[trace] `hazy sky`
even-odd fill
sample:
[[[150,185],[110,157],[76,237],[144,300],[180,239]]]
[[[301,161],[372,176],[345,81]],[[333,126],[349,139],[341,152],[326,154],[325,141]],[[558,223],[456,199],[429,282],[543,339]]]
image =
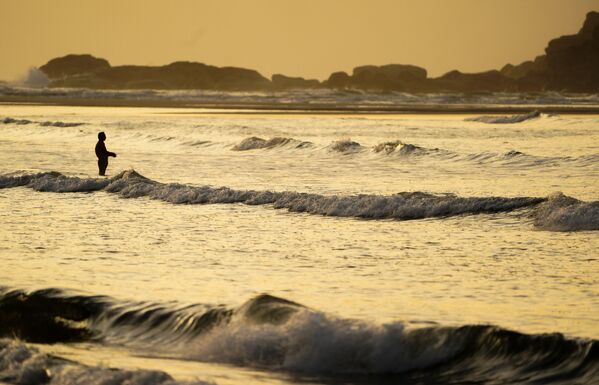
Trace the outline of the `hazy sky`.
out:
[[[0,0],[0,79],[13,79],[24,73],[28,67],[42,65],[51,58],[71,53],[88,53],[108,59],[112,65],[129,64],[160,65],[179,60],[197,61],[220,66],[231,65],[256,69],[266,76],[276,73],[324,79],[333,71],[349,71],[357,65],[398,63],[419,65],[428,69],[430,75],[437,76],[453,69],[469,72],[498,68],[508,62],[519,63],[542,53],[549,39],[562,35],[575,33],[580,29],[586,13],[591,10],[599,10],[599,0],[260,0]]]

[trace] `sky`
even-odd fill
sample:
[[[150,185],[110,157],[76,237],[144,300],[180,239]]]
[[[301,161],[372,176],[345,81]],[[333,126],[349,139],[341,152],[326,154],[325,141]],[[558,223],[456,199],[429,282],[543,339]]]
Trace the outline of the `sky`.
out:
[[[350,71],[353,67],[369,64],[379,65],[393,63],[418,65],[427,69],[431,77],[456,69],[466,73],[500,68],[507,63],[516,64],[542,54],[549,40],[562,35],[577,33],[588,11],[599,10],[599,0],[167,0],[0,0],[0,79],[12,80],[24,75],[30,67],[39,67],[52,58],[74,53],[87,53],[107,59],[111,64],[161,65],[180,60],[196,61],[219,66],[235,66],[255,69],[266,76],[278,73],[324,80],[334,71]]]

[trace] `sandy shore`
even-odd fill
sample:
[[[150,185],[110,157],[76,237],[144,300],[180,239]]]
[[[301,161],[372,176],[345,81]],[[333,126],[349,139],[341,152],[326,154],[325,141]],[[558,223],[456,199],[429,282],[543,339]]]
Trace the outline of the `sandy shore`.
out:
[[[69,106],[128,107],[181,108],[181,113],[186,113],[184,109],[196,109],[219,110],[214,113],[236,113],[285,114],[289,113],[298,114],[440,114],[512,114],[525,113],[534,110],[551,114],[599,114],[599,105],[513,105],[433,104],[376,105],[349,105],[294,103],[215,102],[197,102],[182,100],[99,98],[80,98],[37,96],[14,96],[0,96],[0,104],[11,105],[27,105],[31,104]]]

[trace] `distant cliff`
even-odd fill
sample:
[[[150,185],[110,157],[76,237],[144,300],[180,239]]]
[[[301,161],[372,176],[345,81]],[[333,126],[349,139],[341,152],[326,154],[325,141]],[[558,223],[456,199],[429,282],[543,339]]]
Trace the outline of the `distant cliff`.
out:
[[[64,57],[51,60],[40,68],[49,78],[53,87],[80,87],[106,89],[196,89],[219,90],[245,90],[262,89],[270,87],[270,81],[254,70],[232,67],[218,67],[192,62],[176,62],[163,66],[137,66],[129,65],[112,67],[106,60],[96,58],[90,55],[69,55]]]
[[[107,60],[87,55],[70,55],[52,60],[39,68],[49,78],[51,87],[77,87],[107,89],[180,89],[233,90],[275,90],[317,88],[357,89],[379,91],[428,92],[534,92],[551,90],[573,92],[599,92],[599,12],[589,12],[583,26],[577,34],[559,37],[550,41],[544,55],[517,65],[507,64],[502,69],[478,73],[465,73],[455,70],[436,78],[428,78],[426,69],[412,65],[392,64],[380,66],[371,65],[356,67],[350,75],[344,72],[334,72],[325,82],[276,74],[269,80],[254,70],[234,67],[217,67],[195,62],[177,62],[162,66],[111,66]]]

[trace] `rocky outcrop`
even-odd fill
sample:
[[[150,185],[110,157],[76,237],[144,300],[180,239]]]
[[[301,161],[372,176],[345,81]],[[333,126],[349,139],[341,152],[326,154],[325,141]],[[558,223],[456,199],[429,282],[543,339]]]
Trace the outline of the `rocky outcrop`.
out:
[[[70,55],[63,58],[53,60],[40,68],[51,80],[50,86],[63,87],[81,87],[111,89],[196,89],[219,90],[255,90],[264,89],[270,87],[270,81],[254,70],[232,67],[217,67],[195,62],[177,62],[162,66],[119,66],[111,67],[106,60],[94,58],[88,55]],[[93,66],[89,64],[104,62],[107,66]],[[83,62],[88,65],[79,65]]]
[[[320,87],[320,82],[315,79],[305,79],[301,77],[291,77],[280,74],[274,74],[271,79],[273,88],[276,90],[297,89],[314,88]]]
[[[438,91],[463,92],[490,92],[513,91],[517,91],[518,87],[515,81],[505,76],[500,72],[495,70],[479,73],[463,73],[455,70],[433,80],[434,88]]]
[[[534,61],[526,61],[518,65],[506,64],[500,71],[503,75],[507,77],[512,79],[519,80],[531,75],[535,73],[540,74],[546,74],[548,70],[547,61],[546,55],[541,55],[536,57]]]
[[[69,55],[62,57],[53,59],[39,68],[51,80],[64,78],[74,75],[89,74],[109,69],[110,65],[108,61],[104,59],[94,57],[91,55],[87,54],[85,55]]]
[[[381,66],[367,65],[354,68],[351,76],[345,72],[335,72],[322,84],[326,87],[333,88],[351,88],[367,90],[384,91],[410,91],[415,92],[422,91],[426,91],[430,89],[429,79],[427,79],[427,71],[423,68],[412,65],[394,64],[389,64]]]
[[[369,90],[416,92],[534,92],[550,90],[576,92],[599,92],[599,12],[589,12],[582,28],[577,35],[564,36],[550,41],[544,55],[537,56],[534,60],[524,62],[517,65],[507,64],[499,71],[489,71],[478,73],[465,73],[455,70],[437,78],[427,78],[425,69],[409,65],[364,66],[354,68],[352,76],[342,72],[335,72],[323,85],[333,88],[355,88]]]
[[[331,74],[327,80],[322,84],[328,88],[347,88],[351,86],[351,78],[346,72],[340,71],[339,72],[335,72]]]
[[[87,55],[71,55],[51,60],[39,69],[50,79],[50,86],[128,89],[195,89],[218,90],[279,90],[324,87],[338,89],[354,89],[374,91],[427,92],[533,92],[550,90],[574,92],[599,92],[599,12],[589,12],[582,28],[576,35],[563,36],[550,41],[544,55],[517,65],[507,64],[499,71],[494,70],[478,73],[463,73],[457,70],[451,71],[438,78],[428,78],[426,69],[414,65],[392,64],[379,66],[371,65],[355,67],[351,75],[345,72],[334,72],[324,82],[279,74],[273,75],[270,81],[254,70],[234,67],[217,67],[195,62],[177,62],[164,66],[111,66],[106,60]]]
[[[550,41],[546,49],[547,63],[549,71],[547,82],[548,89],[578,92],[599,92],[599,12],[589,12],[584,24],[578,34],[565,36]]]
[[[412,65],[392,64],[381,66],[362,66],[354,68],[352,76],[352,84],[358,88],[369,89],[390,90],[413,89],[426,81],[427,75],[427,71],[423,68]]]

